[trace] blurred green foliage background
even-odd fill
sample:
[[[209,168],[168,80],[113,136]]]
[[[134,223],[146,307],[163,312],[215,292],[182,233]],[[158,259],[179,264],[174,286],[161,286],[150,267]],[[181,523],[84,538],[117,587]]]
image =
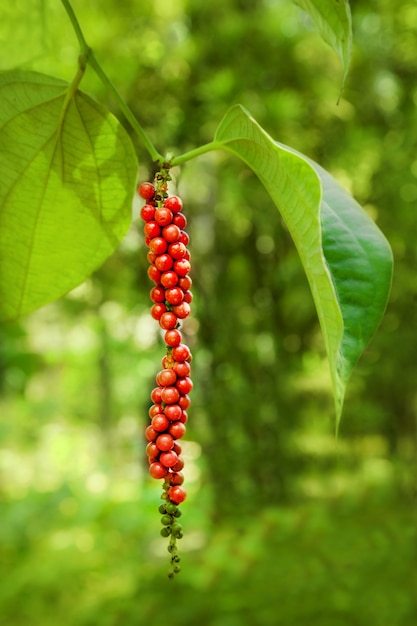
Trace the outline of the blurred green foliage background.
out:
[[[354,61],[341,102],[337,105],[342,74],[338,59],[317,35],[308,19],[288,0],[123,0],[73,0],[89,44],[160,150],[179,154],[212,139],[215,128],[230,105],[241,102],[273,137],[303,152],[329,169],[366,209],[388,237],[395,255],[395,274],[390,304],[380,329],[358,365],[348,389],[339,439],[333,437],[333,408],[324,347],[307,282],[292,243],[265,191],[252,173],[232,157],[219,153],[203,156],[172,173],[189,216],[195,301],[186,329],[193,352],[193,401],[185,447],[188,498],[184,506],[183,570],[174,582],[167,579],[166,541],[159,537],[159,485],[147,478],[142,433],[147,421],[148,397],[163,351],[155,322],[149,316],[147,264],[136,204],[132,226],[116,253],[89,280],[61,300],[0,329],[0,624],[10,626],[131,626],[151,624],[230,626],[411,626],[417,623],[416,410],[417,247],[415,243],[417,190],[417,6],[413,1],[353,0]],[[29,68],[70,79],[76,70],[77,43],[60,2],[53,0],[5,0],[0,9],[0,69]],[[118,114],[117,107],[91,71],[82,87]],[[149,179],[151,163],[139,144],[140,180]]]

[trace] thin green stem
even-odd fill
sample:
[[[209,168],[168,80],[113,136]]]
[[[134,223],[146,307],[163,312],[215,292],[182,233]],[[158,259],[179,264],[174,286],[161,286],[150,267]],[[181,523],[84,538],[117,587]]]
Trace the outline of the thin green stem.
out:
[[[213,141],[183,154],[173,158],[169,161],[171,166],[176,166],[204,154],[222,147],[217,141]]]
[[[69,0],[61,0],[72,24],[80,46],[80,54],[82,59],[89,64],[106,87],[110,90],[124,115],[131,125],[133,129],[143,142],[146,149],[154,162],[163,163],[164,158],[156,149],[148,136],[115,86],[106,74],[95,57],[93,51],[88,45],[76,16]]]

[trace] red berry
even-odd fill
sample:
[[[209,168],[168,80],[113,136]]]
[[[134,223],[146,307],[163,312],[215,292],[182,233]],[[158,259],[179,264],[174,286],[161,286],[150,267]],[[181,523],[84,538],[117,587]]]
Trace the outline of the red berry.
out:
[[[151,238],[151,239],[160,235],[161,233],[161,228],[156,221],[149,221],[145,223],[144,228],[144,232],[147,237]]]
[[[179,421],[175,421],[177,422],[172,422],[168,430],[169,434],[175,439],[179,439],[183,437],[186,431],[186,428],[183,422]]]
[[[149,467],[149,472],[152,477],[156,479],[164,478],[167,476],[168,472],[167,467],[162,464],[160,463],[162,462],[153,462]]]
[[[180,455],[182,451],[181,447],[178,443],[177,441],[174,441],[173,451],[179,456]]]
[[[161,272],[155,265],[151,265],[148,269],[147,271],[148,277],[154,282],[158,284],[161,278]]]
[[[178,457],[178,459],[175,465],[172,466],[172,470],[176,472],[177,472],[181,471],[184,467],[184,460],[180,457]]]
[[[163,369],[157,374],[156,379],[157,384],[161,387],[173,386],[176,382],[177,376],[173,369]],[[162,390],[161,392],[161,399],[162,397]]]
[[[146,439],[150,442],[155,441],[158,434],[150,424],[145,430],[145,435]]]
[[[189,315],[191,311],[190,304],[186,302],[181,302],[181,303],[175,306],[173,306],[173,311],[176,316],[181,319],[185,319]]]
[[[148,260],[150,264],[154,264],[155,260],[156,260],[157,256],[156,254],[150,251],[148,251],[147,256],[147,260]]]
[[[172,257],[168,254],[162,254],[158,256],[157,257],[155,261],[155,265],[162,273],[171,269],[173,265],[173,261]]]
[[[153,220],[155,212],[155,207],[149,204],[145,204],[142,208],[140,214],[142,219],[146,222]],[[182,228],[184,227],[179,227]]]
[[[148,412],[150,418],[153,418],[155,415],[163,413],[162,403],[154,403],[150,408]]]
[[[172,223],[173,215],[173,213],[168,209],[164,207],[156,208],[154,218],[157,223],[162,226],[167,226],[167,225]]]
[[[151,400],[156,404],[161,404],[162,400],[161,399],[161,395],[162,389],[161,387],[157,387],[153,389],[151,393]]]
[[[168,208],[173,212],[176,213],[180,211],[181,211],[183,205],[182,201],[179,197],[174,195],[167,198],[164,202],[164,206]]]
[[[161,393],[161,396],[163,403],[171,405],[172,404],[176,404],[180,398],[180,394],[179,390],[175,387],[173,386],[168,386],[170,387],[165,387]]]
[[[173,366],[173,369],[175,373],[176,373],[178,377],[184,377],[189,376],[191,369],[190,365],[188,362],[184,361],[185,362],[175,362]]]
[[[186,499],[186,492],[182,487],[178,486],[172,486],[168,491],[168,496],[170,500],[176,504],[180,504],[182,502]]]
[[[183,424],[186,424],[188,420],[188,415],[185,409],[184,411],[183,409],[182,414],[180,420]],[[182,396],[181,399],[185,398],[184,397],[188,398],[188,396]]]
[[[159,450],[164,451],[168,451],[172,449],[174,444],[174,440],[172,435],[167,433],[166,433],[159,435],[156,440],[155,443]]]
[[[165,226],[162,231],[162,235],[166,241],[170,243],[175,242],[177,242],[180,236],[180,231],[179,227],[174,224],[170,224],[166,226]]]
[[[184,475],[180,472],[174,472],[170,474],[169,479],[171,486],[178,486],[183,484],[184,480]]]
[[[188,377],[184,377],[178,379],[175,386],[180,391],[181,395],[186,395],[192,390],[193,386],[192,380]]]
[[[182,408],[177,404],[168,404],[164,409],[164,413],[168,420],[172,421],[176,421],[180,420],[181,417],[183,412]]]
[[[160,461],[165,467],[170,468],[176,465],[178,462],[179,457],[178,456],[173,450],[168,450],[170,451],[162,452],[160,455]]]
[[[188,291],[191,288],[192,284],[192,280],[189,276],[185,276],[179,278],[178,284],[184,292]]]
[[[184,302],[191,304],[189,303],[191,303],[193,299],[193,295],[191,291],[188,290],[184,292],[184,299],[183,297]]]
[[[153,302],[158,303],[165,302],[165,289],[162,287],[158,286],[153,288],[150,292],[150,297]]]
[[[178,275],[179,276],[185,276],[190,272],[191,266],[190,262],[186,259],[182,259],[176,260],[174,263],[174,270]]]
[[[177,317],[173,312],[167,311],[161,315],[160,320],[159,318],[159,323],[162,329],[167,330],[173,329],[177,326],[178,322],[178,318]]]
[[[181,343],[182,337],[182,336],[179,330],[175,329],[171,329],[166,332],[164,336],[164,340],[166,344],[167,345],[171,347],[175,347],[179,345]]]
[[[145,182],[141,184],[140,184],[138,188],[138,192],[141,197],[146,200],[149,200],[153,198],[155,194],[155,188],[153,184],[149,182]]]
[[[179,227],[182,231],[187,225],[187,221],[186,216],[182,213],[175,213],[173,217],[173,223]]]
[[[161,237],[155,237],[150,240],[149,245],[150,250],[157,255],[163,254],[167,249],[167,242]]]
[[[167,417],[163,414],[157,414],[159,415],[155,415],[152,419],[151,425],[154,430],[159,433],[162,432],[166,431],[169,426],[169,421]]]
[[[172,258],[177,260],[178,259],[184,258],[187,252],[187,250],[186,246],[182,243],[178,241],[174,242],[176,243],[171,243],[168,248],[168,252]]]
[[[191,401],[188,395],[182,395],[179,400],[178,403],[183,410],[183,412],[187,410],[189,407],[191,403]]]
[[[161,317],[167,310],[166,305],[162,303],[155,303],[151,308],[151,315],[155,320],[159,321]]]
[[[146,447],[146,453],[148,457],[148,458],[151,463],[156,460],[159,455],[160,451],[160,450],[154,442],[149,442],[147,446]]]
[[[166,288],[171,288],[176,286],[178,282],[178,274],[175,272],[171,270],[162,273],[160,281],[162,285]]]
[[[172,305],[179,305],[182,301],[184,296],[184,292],[179,287],[175,287],[173,288],[167,289],[165,293],[165,298],[168,303]]]
[[[180,243],[181,242],[186,246],[188,246],[189,242],[189,238],[188,234],[184,231],[181,231],[179,239]]]
[[[178,346],[172,349],[172,355],[175,361],[189,361],[191,358],[191,354],[190,350],[187,345],[183,344],[181,344]]]

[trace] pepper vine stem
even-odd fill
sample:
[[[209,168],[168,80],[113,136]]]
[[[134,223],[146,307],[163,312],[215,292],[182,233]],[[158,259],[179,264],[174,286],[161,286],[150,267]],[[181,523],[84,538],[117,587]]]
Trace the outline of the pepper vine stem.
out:
[[[92,68],[105,86],[110,90],[124,115],[131,125],[133,129],[143,142],[153,161],[160,164],[164,163],[164,157],[158,152],[150,139],[121,95],[115,86],[104,71],[95,56],[92,50],[87,43],[76,15],[69,0],[61,0],[64,7],[70,20],[79,43],[80,49],[80,58],[84,58],[86,62]]]

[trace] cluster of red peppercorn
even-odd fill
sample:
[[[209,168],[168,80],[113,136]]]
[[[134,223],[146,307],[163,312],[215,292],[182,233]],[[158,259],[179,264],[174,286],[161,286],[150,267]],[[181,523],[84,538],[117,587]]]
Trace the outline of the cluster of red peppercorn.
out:
[[[187,246],[190,239],[185,231],[187,220],[182,211],[182,200],[177,196],[167,196],[167,182],[170,178],[167,170],[162,170],[156,175],[154,183],[144,182],[138,188],[139,195],[147,202],[140,211],[144,223],[145,242],[149,249],[147,256],[149,262],[148,275],[155,285],[150,292],[152,302],[151,315],[159,324],[164,333],[166,352],[162,360],[162,369],[156,376],[156,385],[151,394],[152,405],[149,410],[150,422],[144,433],[148,442],[146,450],[149,463],[149,473],[153,478],[164,479],[162,498],[165,502],[159,508],[162,525],[161,536],[170,537],[169,550],[173,567],[170,577],[180,569],[175,540],[183,537],[182,528],[178,521],[181,514],[178,506],[187,496],[182,486],[184,477],[181,471],[184,465],[178,441],[186,432],[187,410],[190,404],[189,393],[193,386],[190,376],[191,352],[183,342],[180,329],[181,321],[190,314],[190,304],[192,300],[190,270],[190,256]]]

